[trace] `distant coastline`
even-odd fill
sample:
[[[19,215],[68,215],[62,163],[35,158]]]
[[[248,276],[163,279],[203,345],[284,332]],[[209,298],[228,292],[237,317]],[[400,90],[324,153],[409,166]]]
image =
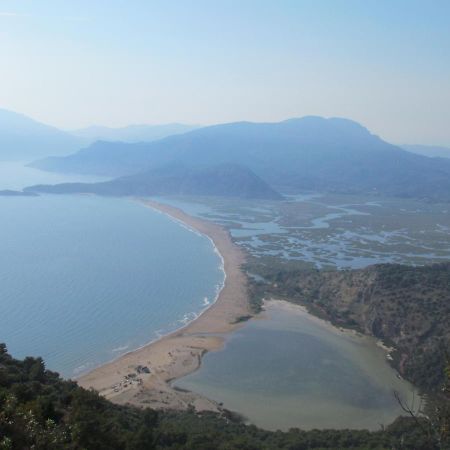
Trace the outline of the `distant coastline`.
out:
[[[245,275],[240,268],[245,259],[244,251],[232,242],[230,235],[225,229],[211,222],[193,217],[174,207],[150,200],[140,200],[144,205],[167,215],[193,231],[201,233],[210,239],[216,251],[222,259],[222,266],[225,274],[223,285],[215,301],[205,307],[199,316],[175,331],[141,348],[121,356],[115,360],[103,365],[80,377],[77,381],[82,387],[94,389],[107,398],[119,404],[129,403],[138,406],[150,406],[154,408],[185,410],[192,405],[197,411],[208,410],[216,411],[221,408],[214,402],[191,392],[185,392],[172,387],[171,382],[198,369],[203,355],[209,351],[220,349],[224,341],[223,334],[231,332],[239,326],[236,322],[239,318],[250,314]]]

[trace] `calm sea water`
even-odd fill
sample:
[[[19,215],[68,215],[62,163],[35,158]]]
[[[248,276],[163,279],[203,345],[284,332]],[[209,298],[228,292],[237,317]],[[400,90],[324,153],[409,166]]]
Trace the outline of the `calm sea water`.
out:
[[[90,196],[42,196],[38,197],[0,197],[0,342],[5,342],[13,355],[20,358],[29,355],[44,357],[48,367],[67,376],[72,376],[114,358],[128,350],[136,348],[186,323],[213,301],[223,280],[221,261],[209,239],[191,231],[163,215],[130,200],[101,198]],[[61,182],[69,179],[25,168],[19,163],[0,164],[0,188],[18,188],[39,182]]]
[[[371,339],[343,333],[303,313],[273,306],[268,309],[266,319],[252,320],[240,330],[227,337],[226,347],[221,351],[207,354],[204,358],[200,370],[176,382],[177,386],[197,392],[223,403],[226,408],[240,413],[253,423],[264,428],[286,430],[292,427],[307,429],[318,428],[361,428],[378,429],[381,424],[389,424],[402,412],[394,397],[394,391],[398,391],[404,399],[411,399],[412,389],[410,384],[397,378],[395,371],[387,364],[384,351]]]

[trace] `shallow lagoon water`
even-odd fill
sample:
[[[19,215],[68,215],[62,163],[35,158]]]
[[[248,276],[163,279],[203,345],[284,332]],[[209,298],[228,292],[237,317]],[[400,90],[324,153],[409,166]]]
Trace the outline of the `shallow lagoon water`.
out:
[[[228,228],[232,237],[252,255],[256,257],[268,256],[309,262],[317,267],[358,268],[377,263],[426,264],[450,259],[450,249],[448,245],[450,217],[445,205],[433,205],[401,199],[381,198],[375,201],[369,196],[327,196],[316,194],[288,196],[288,202],[275,202],[197,198],[179,198],[169,197],[161,200],[181,208],[191,214],[216,221]]]
[[[177,382],[176,386],[197,392],[224,404],[225,408],[238,412],[247,418],[250,422],[267,429],[312,428],[362,428],[377,429],[382,424],[387,424],[400,414],[401,410],[394,397],[393,391],[399,391],[404,399],[411,398],[413,389],[410,384],[398,378],[395,371],[387,364],[385,352],[372,339],[340,331],[294,307],[286,307],[282,304],[268,307],[265,319],[252,320],[241,329],[227,338],[226,346],[222,351],[206,354],[201,369]]]

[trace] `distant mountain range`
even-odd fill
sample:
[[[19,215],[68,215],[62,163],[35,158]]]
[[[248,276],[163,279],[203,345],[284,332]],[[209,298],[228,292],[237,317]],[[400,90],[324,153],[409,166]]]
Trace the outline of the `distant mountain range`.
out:
[[[178,164],[191,169],[206,168],[223,164],[236,164],[247,168],[279,192],[315,191],[349,193],[367,193],[426,199],[434,201],[450,201],[450,161],[417,155],[385,142],[357,123],[346,119],[334,118],[329,119],[310,116],[276,123],[258,123],[240,122],[206,127],[152,142],[135,144],[99,142],[68,157],[47,158],[36,162],[32,166],[46,170],[115,176],[120,176],[155,170],[169,164]]]
[[[164,138],[168,136],[184,133],[199,128],[199,126],[174,123],[171,124],[153,125],[131,125],[119,128],[113,128],[101,126],[93,126],[77,130],[71,131],[71,134],[90,142],[101,141],[118,141],[130,143],[139,142],[148,142]]]
[[[5,160],[30,160],[50,155],[67,155],[79,149],[83,144],[78,138],[70,134],[47,125],[38,122],[23,115],[6,110],[0,108],[0,161]]]
[[[312,116],[275,123],[261,123],[239,122],[199,128],[183,124],[149,125],[138,125],[115,129],[104,127],[92,127],[76,131],[72,134],[37,122],[23,115],[0,109],[0,160],[36,160],[31,166],[49,171],[122,177],[145,172],[144,177],[117,182],[107,189],[128,191],[140,180],[142,190],[149,192],[213,192],[215,188],[202,181],[209,179],[214,184],[213,171],[219,178],[227,166],[230,177],[243,189],[230,190],[234,195],[270,197],[278,192],[293,193],[306,190],[323,192],[366,193],[426,199],[433,201],[450,201],[450,149],[426,146],[404,146],[408,151],[385,142],[357,123],[349,120],[337,118],[326,119]],[[185,183],[173,183],[169,190],[169,178],[185,177]],[[217,193],[227,190],[223,181],[217,185]]]
[[[132,142],[147,142],[182,133],[195,129],[198,126],[180,124],[144,125],[132,125],[122,128],[90,127],[70,132],[62,131],[58,129],[38,122],[24,115],[0,108],[0,160],[19,160],[28,161],[49,156],[61,156],[68,155],[98,140]]]
[[[97,183],[69,183],[54,185],[43,185],[33,186],[25,189],[23,193],[51,193],[58,194],[91,193],[110,196],[140,196],[163,195],[198,195],[221,196],[243,198],[280,200],[282,196],[274,190],[247,168],[237,165],[224,164],[201,169],[193,169],[178,165],[171,165],[115,179],[110,181]]]
[[[401,147],[406,150],[410,152],[430,157],[450,158],[450,148],[446,147],[439,146],[421,145],[402,145]]]
[[[29,165],[42,170],[65,173],[88,174],[92,174],[104,176],[118,176],[136,173],[147,168],[143,161],[146,159],[149,147],[149,143],[127,143],[119,142],[97,141],[86,148],[82,149],[75,153],[64,158],[56,157],[49,157],[35,161]],[[161,164],[169,163],[165,159]]]

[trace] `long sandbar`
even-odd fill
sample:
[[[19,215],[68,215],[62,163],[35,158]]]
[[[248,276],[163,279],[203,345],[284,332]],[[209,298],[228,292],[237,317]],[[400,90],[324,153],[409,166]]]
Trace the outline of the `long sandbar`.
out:
[[[193,217],[174,207],[149,200],[143,200],[144,204],[173,218],[210,238],[223,260],[225,275],[224,284],[215,302],[196,319],[184,327],[135,351],[128,353],[111,362],[101,366],[82,376],[77,381],[82,387],[94,389],[107,398],[116,403],[163,409],[177,409],[182,410],[192,406],[198,411],[207,410],[216,411],[220,409],[216,403],[197,394],[178,390],[172,387],[170,382],[194,371],[200,366],[202,357],[206,352],[220,349],[225,339],[219,335],[233,331],[237,326],[236,321],[239,317],[249,315],[250,311],[247,292],[247,280],[240,267],[245,260],[244,252],[232,242],[230,235],[225,229],[209,221]]]

